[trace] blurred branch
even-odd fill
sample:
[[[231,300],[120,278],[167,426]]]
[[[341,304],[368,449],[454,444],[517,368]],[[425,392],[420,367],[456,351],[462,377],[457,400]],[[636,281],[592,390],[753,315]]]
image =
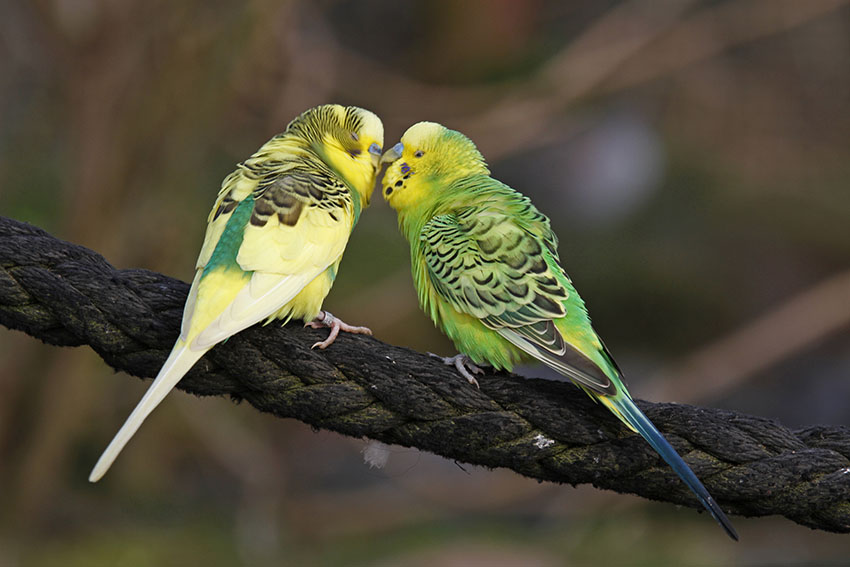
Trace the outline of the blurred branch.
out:
[[[633,63],[618,69],[618,73],[602,87],[601,91],[617,91],[667,75],[693,64],[707,59],[731,48],[791,30],[848,5],[848,0],[813,0],[805,2],[794,0],[746,0],[742,1],[719,3],[696,13],[691,17],[681,22],[644,49]]]
[[[735,47],[796,28],[848,5],[849,0],[776,1],[750,0],[707,4],[697,10],[690,10],[697,2],[690,0],[668,0],[663,2],[630,1],[616,5],[598,19],[519,86],[515,83],[477,87],[435,86],[410,79],[389,68],[329,41],[321,46],[333,52],[328,58],[337,61],[338,85],[361,84],[363,93],[375,88],[370,96],[382,100],[381,115],[390,123],[403,119],[407,128],[411,101],[416,101],[417,117],[444,122],[479,141],[486,157],[492,162],[521,150],[526,151],[542,146],[566,133],[566,110],[582,98],[620,91],[670,74]],[[370,81],[363,83],[362,76],[370,76]]]
[[[580,483],[698,508],[698,503],[641,438],[625,430],[614,417],[568,383],[526,379],[501,372],[484,377],[480,391],[430,357],[368,337],[345,335],[326,351],[310,350],[320,333],[295,326],[250,328],[210,351],[177,386],[196,395],[225,395],[248,402],[259,410],[349,435],[423,449],[452,459],[490,467],[508,467],[525,476],[555,482]],[[155,375],[177,336],[188,284],[146,270],[116,270],[95,252],[57,239],[31,225],[0,217],[0,323],[52,344],[71,346],[88,344],[112,367],[144,378]],[[727,411],[681,405],[638,403],[688,461],[718,501],[731,512],[751,516],[781,514],[801,524],[828,531],[850,532],[850,427],[811,427],[794,432],[770,420]]]
[[[676,380],[657,379],[659,385],[654,395],[679,400],[696,400],[730,391],[744,380],[797,353],[832,333],[850,324],[850,271],[845,271],[819,283],[732,333],[700,349],[683,360],[665,374],[677,376]]]

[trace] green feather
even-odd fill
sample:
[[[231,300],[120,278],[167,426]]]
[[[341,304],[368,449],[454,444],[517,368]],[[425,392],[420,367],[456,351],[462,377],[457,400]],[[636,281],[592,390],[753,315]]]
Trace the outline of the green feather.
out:
[[[353,222],[352,227],[356,226],[359,220],[361,213],[362,209],[362,205],[361,200],[357,195],[351,195],[351,200],[353,207]]]
[[[254,206],[254,197],[250,194],[240,202],[228,220],[223,232],[216,245],[209,260],[204,269],[202,277],[216,269],[241,269],[236,259],[243,240],[245,227],[252,214]]]
[[[414,266],[423,266],[416,280],[420,297],[434,320],[475,361],[511,370],[514,362],[528,355],[559,369],[583,386],[601,394],[612,395],[618,391],[618,373],[612,361],[606,356],[592,327],[583,302],[558,262],[557,241],[548,221],[525,196],[486,175],[457,180],[438,190],[453,197],[461,206],[446,208],[447,202],[437,208],[446,212],[431,217],[420,230],[417,246],[412,247]]]
[[[646,439],[672,467],[732,538],[738,539],[731,524],[693,472],[633,402],[622,380],[620,370],[592,327],[585,305],[561,266],[557,251],[557,239],[548,220],[525,196],[489,176],[482,158],[468,138],[434,123],[418,123],[402,136],[402,156],[389,167],[384,178],[384,196],[399,213],[399,226],[410,243],[413,278],[423,308],[459,349],[477,363],[488,363],[498,368],[511,369],[517,361],[530,358],[537,359],[570,379]]]

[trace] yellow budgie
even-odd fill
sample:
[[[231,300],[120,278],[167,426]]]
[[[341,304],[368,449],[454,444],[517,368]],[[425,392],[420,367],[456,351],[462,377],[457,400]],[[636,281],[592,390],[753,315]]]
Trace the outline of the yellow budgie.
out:
[[[144,420],[203,354],[221,341],[261,321],[301,319],[313,327],[330,327],[329,338],[312,346],[326,349],[341,331],[370,334],[369,328],[349,326],[320,308],[333,283],[345,246],[363,208],[368,206],[377,173],[383,139],[383,124],[375,114],[353,106],[325,105],[308,110],[293,120],[283,132],[270,140],[225,179],[211,212],[195,275],[184,311],[181,333],[173,349],[151,386],[100,458],[88,478],[93,483],[101,478]]]

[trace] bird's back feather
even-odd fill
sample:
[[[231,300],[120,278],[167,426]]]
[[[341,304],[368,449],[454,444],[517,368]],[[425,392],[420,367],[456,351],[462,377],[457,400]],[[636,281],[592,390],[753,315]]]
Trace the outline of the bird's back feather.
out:
[[[452,311],[471,316],[501,339],[479,340],[464,345],[464,352],[476,360],[507,368],[521,355],[506,356],[504,352],[512,348],[548,364],[589,390],[608,395],[616,394],[617,387],[611,376],[616,374],[591,326],[584,304],[558,262],[557,240],[547,220],[525,196],[487,176],[461,179],[442,190],[455,199],[456,206],[432,217],[423,224],[415,243],[411,246],[414,277],[423,307],[451,337],[462,335],[453,328],[457,323]],[[450,309],[440,307],[445,302]]]

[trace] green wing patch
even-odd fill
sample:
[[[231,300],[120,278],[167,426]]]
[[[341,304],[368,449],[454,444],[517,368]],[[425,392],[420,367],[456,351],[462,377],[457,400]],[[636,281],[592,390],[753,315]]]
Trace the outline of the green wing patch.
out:
[[[456,213],[436,216],[425,225],[420,235],[420,245],[430,280],[437,291],[457,311],[471,315],[524,351],[557,369],[583,386],[600,393],[614,396],[616,387],[602,369],[576,347],[568,343],[554,322],[567,315],[565,304],[573,291],[566,275],[557,263],[556,240],[550,230],[540,235],[531,232],[501,207],[487,205],[460,209]]]
[[[459,311],[475,316],[491,328],[519,327],[562,317],[566,314],[563,302],[568,296],[568,290],[555,276],[540,244],[535,236],[516,224],[505,212],[471,207],[459,212],[435,217],[424,226],[420,240],[431,281],[441,294]]]

